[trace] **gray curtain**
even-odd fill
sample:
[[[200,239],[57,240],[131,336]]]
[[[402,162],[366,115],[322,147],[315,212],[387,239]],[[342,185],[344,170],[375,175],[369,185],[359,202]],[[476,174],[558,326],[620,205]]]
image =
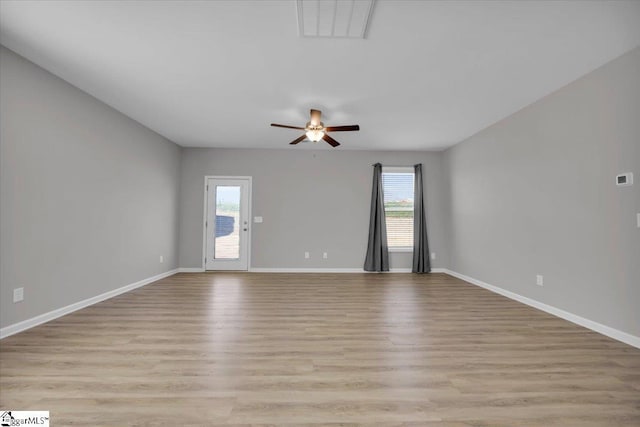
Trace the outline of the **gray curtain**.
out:
[[[382,175],[382,165],[378,163],[374,165],[374,168],[369,229],[368,244],[364,267],[364,271],[377,271],[375,272],[389,271],[389,261],[383,196]]]
[[[426,219],[425,212],[425,206],[423,196],[422,164],[417,164],[413,166],[415,170],[414,175],[414,240],[413,257],[412,272],[417,273],[429,273],[431,269],[428,244]]]

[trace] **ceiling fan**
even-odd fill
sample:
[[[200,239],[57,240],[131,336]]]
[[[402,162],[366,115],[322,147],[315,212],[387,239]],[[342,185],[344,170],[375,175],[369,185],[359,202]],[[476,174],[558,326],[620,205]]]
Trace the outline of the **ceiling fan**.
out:
[[[302,130],[304,130],[305,134],[294,140],[289,144],[293,145],[297,144],[305,139],[308,139],[313,142],[317,142],[322,139],[334,147],[336,147],[341,144],[326,133],[328,132],[349,131],[359,131],[359,125],[333,126],[325,127],[323,122],[321,120],[321,110],[310,109],[310,121],[306,123],[305,127],[292,126],[273,123],[270,126],[278,127]]]

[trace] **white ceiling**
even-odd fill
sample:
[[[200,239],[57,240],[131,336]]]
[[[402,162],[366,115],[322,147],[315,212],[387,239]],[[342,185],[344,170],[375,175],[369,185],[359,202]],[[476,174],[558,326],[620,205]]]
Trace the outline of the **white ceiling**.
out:
[[[640,44],[640,1],[529,1],[376,1],[365,39],[299,38],[295,0],[277,1],[1,1],[0,6],[1,43],[182,146],[283,148],[298,135],[297,131],[269,127],[271,122],[304,126],[310,107],[321,109],[326,125],[360,124],[362,131],[333,134],[343,145],[338,149],[430,150],[449,147],[622,54]]]

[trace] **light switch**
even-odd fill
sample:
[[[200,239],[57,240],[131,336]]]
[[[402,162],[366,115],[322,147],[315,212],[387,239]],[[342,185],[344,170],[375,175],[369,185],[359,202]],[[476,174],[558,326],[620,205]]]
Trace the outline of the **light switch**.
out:
[[[255,216],[254,219],[254,223],[262,223],[263,221],[263,217],[261,216]]]

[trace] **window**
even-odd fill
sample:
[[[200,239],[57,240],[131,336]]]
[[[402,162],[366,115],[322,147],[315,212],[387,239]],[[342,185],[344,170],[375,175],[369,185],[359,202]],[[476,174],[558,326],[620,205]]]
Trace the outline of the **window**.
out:
[[[385,215],[388,246],[390,251],[409,251],[413,250],[413,229],[414,207],[414,167],[383,167],[382,177],[383,185]]]

